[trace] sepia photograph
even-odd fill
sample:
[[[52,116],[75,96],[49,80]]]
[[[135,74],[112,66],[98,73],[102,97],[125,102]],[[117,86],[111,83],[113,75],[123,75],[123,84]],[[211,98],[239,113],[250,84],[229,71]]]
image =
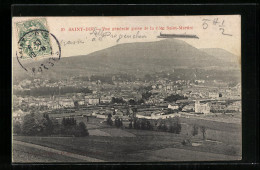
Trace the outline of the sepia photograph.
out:
[[[53,17],[12,17],[12,163],[35,163],[136,162],[238,161],[242,159],[242,128],[241,59],[241,15],[196,15],[192,16],[151,16]]]

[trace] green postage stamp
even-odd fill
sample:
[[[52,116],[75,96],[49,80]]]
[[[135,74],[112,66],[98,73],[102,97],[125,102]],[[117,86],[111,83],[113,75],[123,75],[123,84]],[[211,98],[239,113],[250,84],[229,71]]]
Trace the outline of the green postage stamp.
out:
[[[52,55],[52,49],[49,34],[47,27],[47,22],[45,18],[38,18],[40,19],[26,20],[28,21],[18,22],[16,23],[17,33],[19,41],[18,42],[19,54],[19,58],[22,59],[34,58],[42,56],[51,55]]]

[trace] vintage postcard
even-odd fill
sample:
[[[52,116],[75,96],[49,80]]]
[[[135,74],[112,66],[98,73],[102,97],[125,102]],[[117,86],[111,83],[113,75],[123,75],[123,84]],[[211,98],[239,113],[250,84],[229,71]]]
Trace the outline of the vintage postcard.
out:
[[[155,16],[101,17],[12,17],[12,163],[93,162],[169,162],[192,161],[226,161],[242,159],[242,149],[241,66],[241,17],[237,15],[202,15],[198,16]]]

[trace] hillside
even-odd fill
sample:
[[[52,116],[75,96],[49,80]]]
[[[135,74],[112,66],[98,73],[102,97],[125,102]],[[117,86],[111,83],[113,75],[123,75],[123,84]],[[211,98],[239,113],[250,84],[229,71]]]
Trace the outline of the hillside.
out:
[[[62,58],[50,71],[49,69],[47,75],[53,77],[62,76],[82,75],[101,74],[126,73],[142,75],[146,73],[150,73],[163,71],[167,71],[178,68],[185,68],[189,69],[196,68],[204,68],[215,67],[215,69],[219,69],[228,67],[233,63],[228,63],[222,60],[222,58],[213,56],[208,54],[207,50],[200,50],[181,40],[173,39],[166,39],[161,41],[151,42],[147,42],[131,43],[121,44],[105,49],[86,55]],[[13,74],[18,74],[23,70],[16,68]],[[18,62],[15,59],[14,62]]]
[[[219,48],[205,48],[203,49],[199,49],[202,51],[214,57],[223,61],[224,62],[234,63],[238,64],[240,62],[240,58],[237,56],[223,49]]]

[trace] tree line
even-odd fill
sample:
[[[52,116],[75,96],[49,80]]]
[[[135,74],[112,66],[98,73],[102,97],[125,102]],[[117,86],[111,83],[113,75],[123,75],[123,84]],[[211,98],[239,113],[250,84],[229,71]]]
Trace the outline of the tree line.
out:
[[[113,81],[127,81],[131,82],[136,80],[136,76],[134,75],[127,74],[123,73],[118,73],[120,74],[103,75],[96,75],[86,76],[76,77],[73,79],[77,80],[88,81],[101,81],[103,83],[114,84]]]
[[[33,136],[40,136],[61,135],[67,135],[79,137],[84,136],[88,136],[89,134],[85,124],[83,122],[77,123],[77,121],[73,118],[63,118],[61,123],[60,123],[55,119],[50,119],[48,115],[49,114],[43,114],[31,113],[29,114],[24,116],[24,119],[22,123],[18,122],[14,122],[13,127],[13,133],[20,135]]]
[[[178,100],[188,99],[188,97],[185,97],[181,95],[177,94],[175,94],[177,95],[173,94],[169,96],[167,96],[164,100],[164,101],[171,102],[176,102]]]
[[[167,132],[178,134],[181,132],[181,125],[180,121],[178,117],[174,117],[174,118],[163,119],[155,120],[142,119],[138,118],[134,118],[134,120],[130,122],[129,127],[130,128],[145,130],[153,130]]]
[[[32,88],[29,90],[14,90],[14,94],[19,95],[24,95],[37,96],[54,95],[63,95],[69,93],[92,93],[92,90],[88,89],[87,87],[83,87],[79,88],[73,87],[67,86],[69,87],[60,87],[62,88],[56,87],[46,87]]]
[[[152,120],[137,118],[136,117],[132,119],[131,118],[128,128],[132,129],[147,130],[151,130],[167,132],[178,134],[181,132],[181,125],[180,121],[178,117],[170,118],[166,119]],[[110,114],[109,114],[107,119],[106,122],[108,125],[113,126],[113,125],[119,128],[123,126],[123,122],[122,118],[116,117],[113,123],[112,119],[112,115]]]

